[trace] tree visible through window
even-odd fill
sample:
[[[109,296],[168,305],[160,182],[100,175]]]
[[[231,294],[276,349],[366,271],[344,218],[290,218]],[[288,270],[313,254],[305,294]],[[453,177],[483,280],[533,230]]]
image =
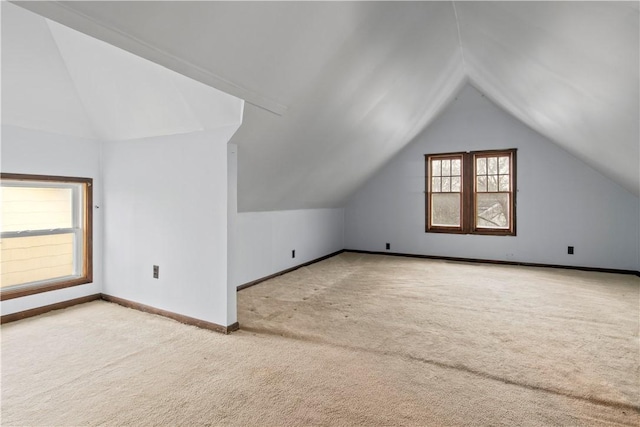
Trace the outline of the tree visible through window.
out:
[[[2,258],[0,282],[2,300],[90,282],[92,269],[91,250],[91,224],[92,180],[87,178],[74,178],[9,174],[2,174],[1,179],[0,194],[2,203],[1,236],[0,245]]]
[[[515,235],[515,181],[516,149],[504,150],[426,155],[426,232],[438,232],[507,235]]]

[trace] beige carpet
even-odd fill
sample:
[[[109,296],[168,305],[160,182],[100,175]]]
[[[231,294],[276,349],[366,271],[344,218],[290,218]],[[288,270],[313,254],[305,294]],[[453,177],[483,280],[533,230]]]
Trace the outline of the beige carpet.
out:
[[[245,426],[354,425],[494,425],[517,426],[640,425],[640,345],[638,335],[640,311],[640,278],[630,276],[547,269],[477,265],[346,253],[239,292],[239,317],[242,330],[228,337],[104,302],[95,302],[2,326],[2,425],[241,425]]]

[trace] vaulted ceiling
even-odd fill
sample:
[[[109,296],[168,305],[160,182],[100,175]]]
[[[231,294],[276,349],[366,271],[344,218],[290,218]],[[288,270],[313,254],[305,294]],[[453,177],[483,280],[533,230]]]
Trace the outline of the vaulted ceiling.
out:
[[[68,135],[107,141],[127,140],[216,129],[232,125],[238,126],[243,108],[243,100],[189,78],[135,55],[8,3],[2,3],[2,123],[6,124]]]
[[[231,141],[239,145],[238,199],[240,211],[294,209],[340,206],[368,178],[426,127],[468,81],[501,107],[638,196],[640,192],[639,103],[639,2],[162,2],[84,2],[13,2],[42,15],[245,100],[244,123]]]

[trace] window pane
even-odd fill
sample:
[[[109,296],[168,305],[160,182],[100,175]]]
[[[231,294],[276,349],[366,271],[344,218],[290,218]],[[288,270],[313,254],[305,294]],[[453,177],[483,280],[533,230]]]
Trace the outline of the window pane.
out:
[[[434,226],[460,226],[460,193],[441,193],[439,194],[432,194],[431,199],[431,224]]]
[[[511,196],[507,193],[500,193],[496,194],[476,194],[476,225],[480,228],[507,229],[509,228],[509,198]]]
[[[432,178],[431,191],[434,192],[440,192],[441,190],[441,178],[439,177],[434,177],[436,178]]]
[[[509,182],[509,176],[507,175],[501,175],[499,178],[499,191],[510,191]]]
[[[459,159],[453,159],[451,163],[451,175],[456,176],[460,176],[461,174],[460,169],[461,171],[461,160]]]
[[[72,188],[46,188],[14,187],[2,186],[1,190],[2,202],[2,232],[33,230],[45,230],[63,228],[73,228],[73,215]]]
[[[485,175],[487,174],[486,163],[486,159],[484,158],[478,158],[476,161],[476,174],[479,175]]]
[[[449,177],[443,177],[442,180],[442,192],[451,192],[451,178]]]
[[[497,157],[490,157],[488,158],[487,159],[487,164],[488,174],[496,174],[497,172]]]
[[[451,191],[454,192],[460,192],[460,185],[461,181],[459,180],[462,178],[458,177],[452,177],[451,186]]]
[[[434,176],[440,176],[441,174],[441,160],[432,160],[432,166],[431,175]]]
[[[499,173],[502,174],[508,174],[509,172],[509,157],[500,157],[499,160]]]
[[[496,192],[498,189],[498,176],[496,175],[491,175],[487,177],[487,188],[489,192]]]
[[[5,238],[0,241],[2,261],[1,263],[2,271],[0,278],[0,287],[4,288],[8,286],[64,277],[73,275],[74,241],[73,233],[57,235]]]
[[[486,176],[478,176],[477,179],[477,191],[480,192],[486,192],[487,190],[487,181]]]
[[[451,160],[447,160],[442,160],[442,176],[449,176],[450,174],[450,168]]]

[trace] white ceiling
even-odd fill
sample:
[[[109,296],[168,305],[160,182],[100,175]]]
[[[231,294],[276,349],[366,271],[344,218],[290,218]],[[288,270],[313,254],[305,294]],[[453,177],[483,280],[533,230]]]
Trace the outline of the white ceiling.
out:
[[[63,60],[51,35],[47,22],[43,19],[33,19],[33,14],[3,2],[1,6],[2,16],[2,123],[88,138],[96,138],[96,134],[77,93]]]
[[[505,109],[576,156],[618,182],[637,195],[640,191],[639,88],[639,17],[637,3],[591,2],[561,2],[539,3],[498,2],[484,3],[466,2],[456,4],[460,21],[462,43],[467,73],[473,83]]]
[[[86,138],[98,138],[106,141],[135,139],[215,129],[232,125],[239,125],[238,118],[242,116],[243,100],[196,81],[135,55],[32,13],[9,3],[2,3],[2,52],[3,102],[2,123]]]
[[[124,2],[19,2],[21,6],[246,100],[244,122],[232,141],[239,145],[239,208],[243,211],[326,207],[341,206],[352,192],[419,133],[441,110],[467,80],[513,115],[636,194],[640,194],[639,103],[639,11],[637,2],[183,2]]]

